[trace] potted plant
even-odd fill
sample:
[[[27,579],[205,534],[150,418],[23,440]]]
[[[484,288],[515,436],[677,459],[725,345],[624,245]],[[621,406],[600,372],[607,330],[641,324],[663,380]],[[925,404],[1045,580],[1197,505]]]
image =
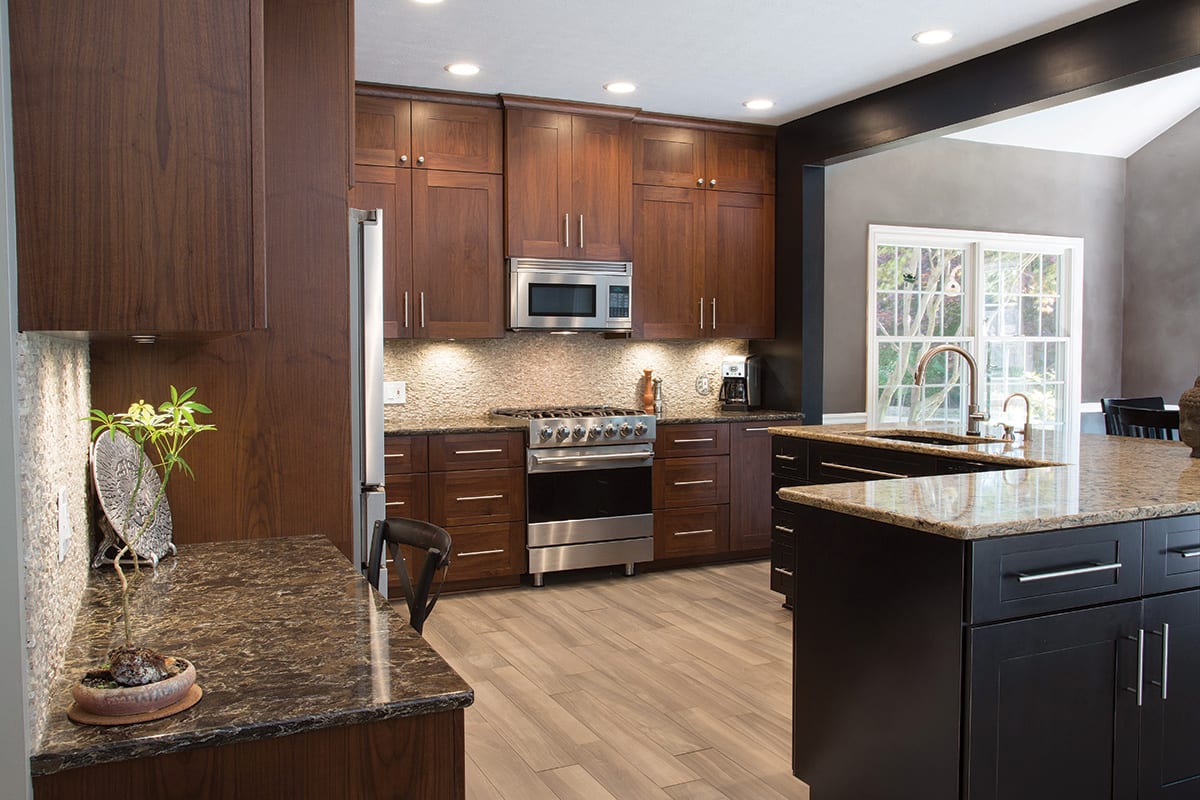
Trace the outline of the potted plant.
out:
[[[135,574],[140,574],[142,561],[136,549],[140,539],[160,521],[160,514],[169,514],[165,493],[171,476],[178,470],[195,479],[194,472],[181,453],[197,434],[217,428],[197,420],[197,415],[212,413],[208,407],[193,399],[196,386],[181,393],[172,385],[169,398],[156,408],[141,399],[124,412],[111,413],[92,408],[86,420],[93,423],[93,448],[105,435],[113,441],[125,436],[135,449],[129,495],[118,499],[118,508],[107,510],[109,529],[116,532],[119,547],[112,562],[120,584],[123,644],[109,651],[107,663],[87,673],[73,691],[78,707],[93,714],[124,715],[153,711],[175,703],[185,695],[195,681],[195,667],[185,659],[168,657],[134,641],[129,602],[132,576],[126,576],[121,559],[131,556]]]

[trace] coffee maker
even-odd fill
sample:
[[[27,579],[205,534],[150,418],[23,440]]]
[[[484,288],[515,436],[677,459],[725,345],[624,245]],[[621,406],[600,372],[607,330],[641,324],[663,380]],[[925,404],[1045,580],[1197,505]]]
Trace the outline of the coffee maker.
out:
[[[744,411],[760,407],[762,403],[761,390],[761,357],[757,356],[736,355],[724,357],[721,366],[722,381],[719,396],[722,410]]]

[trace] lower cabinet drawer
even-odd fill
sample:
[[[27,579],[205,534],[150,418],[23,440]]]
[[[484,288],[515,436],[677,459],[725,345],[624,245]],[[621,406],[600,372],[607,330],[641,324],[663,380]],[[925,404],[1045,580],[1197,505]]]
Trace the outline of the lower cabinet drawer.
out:
[[[655,558],[667,558],[713,554],[727,552],[729,548],[728,525],[728,505],[716,505],[697,508],[660,510],[654,512]]]
[[[794,550],[774,541],[771,548],[771,565],[770,586],[771,590],[783,594],[789,598],[794,595]]]
[[[1154,594],[1183,589],[1200,588],[1200,514],[1192,516],[1147,520],[1145,524],[1144,555],[1144,594]]]
[[[524,519],[525,505],[525,476],[522,468],[471,470],[453,472],[429,473],[430,522],[445,527],[514,521]]]
[[[428,520],[428,476],[424,474],[388,474],[385,485],[386,490],[385,515],[390,518],[407,518],[421,520]]]
[[[703,457],[656,459],[653,466],[653,508],[689,508],[705,505],[727,504],[729,500],[729,459],[727,455]]]
[[[452,540],[451,564],[445,579],[449,582],[486,578],[519,575],[525,572],[525,522],[512,522],[447,528]]]

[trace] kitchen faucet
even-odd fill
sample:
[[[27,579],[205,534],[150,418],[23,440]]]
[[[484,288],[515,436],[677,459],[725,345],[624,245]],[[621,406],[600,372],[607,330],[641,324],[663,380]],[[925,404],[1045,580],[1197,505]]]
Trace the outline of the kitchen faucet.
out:
[[[919,360],[914,375],[914,383],[919,386],[924,384],[925,374],[928,363],[934,355],[944,352],[954,352],[960,354],[967,363],[969,372],[969,392],[967,436],[982,436],[979,423],[988,419],[987,414],[980,412],[978,404],[978,364],[972,355],[960,347],[950,344],[943,344],[931,348],[924,353]]]
[[[1002,412],[1006,412],[1009,401],[1017,396],[1025,401],[1025,421],[1022,432],[1024,442],[1028,442],[1032,433],[1031,418],[1031,404],[1027,395],[1020,392],[1014,392],[1006,397],[1003,402],[1002,408]]]

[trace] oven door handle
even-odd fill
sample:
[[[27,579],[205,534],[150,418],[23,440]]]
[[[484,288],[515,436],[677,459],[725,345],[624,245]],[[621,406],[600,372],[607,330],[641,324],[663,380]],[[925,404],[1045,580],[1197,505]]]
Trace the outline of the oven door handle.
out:
[[[654,457],[654,451],[644,451],[646,452],[564,456],[542,456],[534,454],[533,459],[535,464],[581,461],[589,461],[644,460]]]

